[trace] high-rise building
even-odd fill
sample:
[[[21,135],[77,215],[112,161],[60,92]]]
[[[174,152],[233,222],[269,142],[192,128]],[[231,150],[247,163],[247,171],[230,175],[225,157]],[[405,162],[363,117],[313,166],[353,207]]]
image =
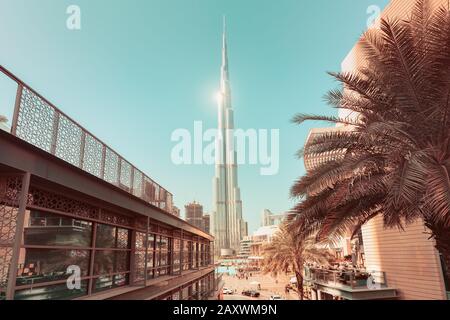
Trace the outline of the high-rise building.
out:
[[[189,223],[200,229],[203,229],[204,224],[203,215],[203,206],[195,201],[191,203],[190,203],[185,206],[185,220]]]
[[[250,257],[251,255],[252,237],[250,236],[244,236],[240,243],[240,249],[238,254],[237,257],[241,259],[246,259]]]
[[[275,214],[268,209],[264,209],[262,213],[262,220],[261,225],[262,227],[269,226],[273,226],[280,225],[284,220],[288,214],[288,213]]]
[[[205,214],[203,217],[203,225],[202,229],[207,233],[210,233],[210,216],[209,214]]]
[[[246,234],[246,224],[242,217],[242,204],[240,192],[238,185],[237,158],[237,154],[234,147],[234,128],[233,109],[231,101],[231,93],[228,60],[228,56],[225,21],[224,23],[221,75],[220,91],[218,95],[218,137],[216,140],[216,155],[215,176],[213,180],[213,233],[215,237],[215,254],[222,256],[231,256],[236,254],[239,250],[241,238]]]

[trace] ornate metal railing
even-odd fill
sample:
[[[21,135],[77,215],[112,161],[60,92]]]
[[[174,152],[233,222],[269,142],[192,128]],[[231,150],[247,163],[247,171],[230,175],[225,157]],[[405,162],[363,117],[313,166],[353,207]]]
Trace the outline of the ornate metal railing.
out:
[[[2,66],[0,66],[0,71],[9,78],[17,83],[17,91],[10,133],[23,140],[111,184],[116,186],[141,199],[172,214],[172,194],[163,188],[91,133],[64,113],[38,93]]]

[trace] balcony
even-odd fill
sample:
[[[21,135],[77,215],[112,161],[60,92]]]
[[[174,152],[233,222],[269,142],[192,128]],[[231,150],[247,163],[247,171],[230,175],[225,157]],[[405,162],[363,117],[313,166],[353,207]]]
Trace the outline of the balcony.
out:
[[[397,297],[395,288],[389,287],[386,280],[385,272],[379,271],[347,270],[332,270],[316,268],[305,268],[305,282],[317,290],[346,300],[362,300],[385,299],[393,299]]]

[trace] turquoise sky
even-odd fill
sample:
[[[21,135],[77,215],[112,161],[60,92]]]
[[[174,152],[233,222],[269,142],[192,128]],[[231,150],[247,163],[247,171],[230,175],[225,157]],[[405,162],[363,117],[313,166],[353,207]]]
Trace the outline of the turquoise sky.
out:
[[[212,207],[212,181],[214,166],[175,166],[171,161],[171,133],[178,128],[193,130],[193,121],[203,121],[205,127],[215,127],[217,122],[214,95],[219,85],[222,15],[227,14],[230,66],[236,126],[241,128],[280,129],[280,170],[278,175],[264,177],[259,175],[259,166],[241,166],[239,173],[245,219],[249,221],[250,232],[259,226],[261,212],[265,207],[277,213],[290,209],[293,203],[289,198],[289,189],[294,180],[305,172],[303,163],[293,155],[303,145],[310,128],[325,125],[310,123],[301,127],[292,126],[290,119],[296,112],[332,114],[336,111],[326,106],[322,98],[326,91],[338,85],[325,72],[339,71],[341,62],[365,28],[368,16],[366,12],[369,5],[385,6],[389,0],[226,0],[134,0],[128,1],[84,0],[0,0],[0,64],[6,67],[173,193],[176,205],[183,209],[187,202],[198,200],[208,212]],[[81,7],[82,30],[72,32],[66,28],[66,9],[71,3]],[[14,88],[0,77],[0,113],[6,114],[14,99]]]

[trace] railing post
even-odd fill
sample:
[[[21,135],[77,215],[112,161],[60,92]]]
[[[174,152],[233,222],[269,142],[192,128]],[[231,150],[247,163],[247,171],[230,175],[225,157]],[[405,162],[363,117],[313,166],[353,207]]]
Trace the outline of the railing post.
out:
[[[23,85],[20,83],[19,82],[16,94],[16,98],[15,103],[13,117],[12,121],[11,134],[12,134],[16,136],[17,132],[18,121],[20,110],[21,101],[23,90]]]

